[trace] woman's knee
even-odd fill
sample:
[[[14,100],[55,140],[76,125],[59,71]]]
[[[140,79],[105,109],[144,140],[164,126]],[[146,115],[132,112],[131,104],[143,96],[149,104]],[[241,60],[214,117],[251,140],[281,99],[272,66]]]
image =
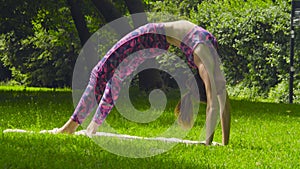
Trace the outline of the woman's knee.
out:
[[[97,67],[94,67],[91,72],[90,75],[89,81],[89,85],[95,86],[97,82],[98,75],[98,71]]]

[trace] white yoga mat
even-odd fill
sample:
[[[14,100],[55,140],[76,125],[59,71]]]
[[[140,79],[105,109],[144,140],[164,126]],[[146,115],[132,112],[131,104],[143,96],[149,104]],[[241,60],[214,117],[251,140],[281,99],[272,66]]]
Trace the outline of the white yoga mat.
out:
[[[123,134],[119,134],[103,132],[96,132],[97,133],[92,135],[92,136],[107,137],[114,137],[122,139],[138,139],[145,140],[160,141],[174,143],[195,144],[205,144],[205,141],[200,141],[186,140],[175,138],[156,137],[145,137],[135,136]],[[55,134],[55,131],[58,129],[48,130],[43,130],[40,132],[36,132],[27,130],[17,129],[7,129],[2,132],[4,133],[16,132],[19,133],[31,133],[42,134],[46,133]],[[86,135],[86,130],[82,130],[80,131],[73,133],[76,135]],[[212,142],[212,145],[220,145],[220,144],[216,142]]]

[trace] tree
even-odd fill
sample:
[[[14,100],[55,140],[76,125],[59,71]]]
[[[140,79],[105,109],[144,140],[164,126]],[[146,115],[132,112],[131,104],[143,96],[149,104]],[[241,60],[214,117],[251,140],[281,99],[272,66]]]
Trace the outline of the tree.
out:
[[[76,59],[78,48],[78,43],[77,39],[74,35],[74,27],[66,7],[65,1],[57,1],[54,3],[50,1],[24,1],[15,2],[17,1],[1,3],[1,7],[4,11],[1,15],[1,31],[4,40],[1,44],[1,59],[7,68],[8,67],[12,71],[12,75],[15,80],[22,84],[34,86],[59,87],[68,86],[71,85],[72,69]]]
[[[91,35],[87,27],[87,25],[79,5],[80,0],[67,0],[69,7],[70,5],[70,10],[72,17],[73,20],[77,30],[80,40],[82,46],[84,45],[87,40],[88,40]]]
[[[141,89],[148,90],[152,88],[161,88],[163,85],[163,80],[160,75],[161,73],[159,70],[155,69],[147,69],[139,73],[139,85]],[[132,19],[134,24],[135,29],[136,28],[147,23],[148,23],[146,14],[144,13],[145,11],[143,3],[139,0],[125,0],[126,6],[127,4],[128,9],[131,14],[140,13],[139,15],[132,15]],[[155,59],[149,59],[151,60],[147,60],[144,64],[147,64],[155,62]]]
[[[92,0],[92,4],[87,1],[75,0],[41,1],[17,0],[15,1],[2,2],[0,6],[1,13],[0,15],[1,19],[0,32],[3,38],[3,43],[0,44],[1,56],[1,60],[5,66],[11,70],[13,78],[20,83],[27,85],[55,87],[71,86],[72,70],[80,49],[84,45],[98,25],[98,29],[100,24],[103,23],[100,19],[94,19],[100,16],[95,16],[93,12],[96,11],[90,5],[94,4],[96,8],[105,20],[106,23],[124,16],[124,11],[118,9],[111,1],[105,0]],[[127,1],[127,5],[130,9],[131,13],[143,11],[142,1]],[[125,21],[122,28],[117,27],[119,33],[123,35],[132,30],[128,22]],[[146,15],[142,22],[133,18],[135,27],[143,24],[147,22]],[[89,55],[95,51],[92,50],[85,50]],[[159,77],[158,72],[149,74]],[[150,81],[145,84],[149,84],[154,81]],[[139,77],[145,77],[144,74]],[[77,38],[76,31],[79,38]]]
[[[120,18],[124,15],[113,5],[111,1],[107,0],[92,0],[93,4],[94,4],[98,11],[105,19],[107,23]],[[154,69],[148,69],[139,73],[139,83],[141,89],[148,89],[154,87],[162,87],[162,79],[158,70]],[[86,28],[85,23],[82,19],[83,18],[80,11],[78,7],[78,2],[76,5],[76,0],[68,0],[71,10],[73,18],[77,28],[78,34],[83,36],[87,34]],[[126,0],[125,2],[127,6],[129,11],[131,14],[140,13],[144,12],[144,8],[143,3],[139,0]],[[122,27],[115,27],[116,31],[118,35],[123,35],[129,33],[133,28],[129,24],[128,20],[121,20],[122,24]],[[137,16],[132,14],[133,23],[135,28],[147,23],[147,18],[146,14],[142,14]],[[150,60],[145,63],[146,64],[149,62],[154,62],[154,60]],[[85,42],[82,41],[83,45]]]

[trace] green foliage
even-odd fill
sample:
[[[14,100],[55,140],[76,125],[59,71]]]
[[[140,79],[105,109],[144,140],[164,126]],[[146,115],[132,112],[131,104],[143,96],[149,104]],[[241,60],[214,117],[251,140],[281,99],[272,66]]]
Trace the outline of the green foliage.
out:
[[[269,93],[269,98],[271,98],[273,102],[281,103],[285,103],[289,102],[289,94],[288,96],[289,90],[289,81],[281,81],[279,84],[272,88],[271,89]],[[294,92],[293,103],[300,103],[300,83],[294,83]]]
[[[256,86],[246,87],[246,82],[243,81],[233,86],[228,85],[227,88],[227,92],[228,92],[230,96],[242,99],[253,101],[258,101],[263,100],[263,97],[260,91],[260,88]]]
[[[286,76],[288,68],[289,44],[289,15],[288,11],[289,5],[287,2],[282,2],[278,4],[274,4],[269,1],[249,1],[245,2],[231,0],[233,1],[225,1],[222,3],[215,1],[205,1],[198,6],[198,12],[191,12],[191,20],[204,27],[215,35],[218,39],[220,47],[220,53],[227,77],[229,83],[234,85],[242,81],[246,81],[246,86],[258,86],[264,91],[268,91],[269,88],[277,84],[280,79],[281,81],[281,76]]]
[[[193,10],[197,10],[197,6],[204,0],[171,0],[173,1],[168,0],[166,1],[147,1],[147,4],[152,7],[150,11],[161,12],[167,12],[174,15],[178,15],[188,17],[190,16],[190,12]]]
[[[40,5],[39,2],[37,2],[29,0],[16,0],[12,1],[0,0],[0,12],[1,10],[0,17],[0,34],[4,34],[9,33],[12,31],[16,34],[16,37],[26,37],[27,35],[32,33],[31,29],[32,25],[29,18],[33,18],[35,16]],[[17,40],[19,39],[14,39]]]
[[[158,11],[162,11],[166,10],[175,15],[185,15],[191,21],[206,29],[217,37],[219,44],[219,51],[226,76],[228,85],[232,86],[231,90],[234,96],[239,95],[248,96],[248,98],[274,96],[268,93],[270,89],[275,87],[281,83],[285,83],[288,79],[289,68],[290,36],[290,2],[281,0],[274,2],[270,0],[247,1],[233,0],[208,0],[200,3],[196,7],[191,7],[186,13],[182,13],[181,7],[174,7],[170,1],[157,2],[154,9]],[[295,63],[299,63],[300,47],[300,36],[296,34],[295,59]],[[299,64],[295,64],[296,74],[299,74]],[[300,83],[300,79],[296,78],[296,83]],[[299,32],[299,28],[295,32]],[[284,94],[288,95],[288,92]]]
[[[76,60],[79,49],[80,48],[74,25],[68,9],[63,1],[59,1],[58,3],[47,3],[42,5],[50,5],[45,8],[37,8],[36,16],[25,18],[26,22],[30,22],[32,27],[32,32],[26,36],[20,36],[13,31],[2,36],[6,39],[0,44],[2,53],[0,57],[6,66],[9,67],[12,72],[13,80],[21,84],[35,86],[57,87],[70,86],[71,82],[73,66]]]
[[[23,46],[28,48],[33,51],[31,55],[27,56],[27,62],[23,63],[25,68],[24,72],[30,72],[30,82],[32,85],[43,86],[54,86],[61,87],[65,85],[70,86],[73,66],[77,57],[77,54],[80,48],[78,40],[75,33],[76,32],[71,19],[68,12],[68,8],[64,7],[65,8],[59,7],[58,13],[62,16],[51,17],[57,19],[52,22],[55,22],[55,28],[48,30],[42,26],[42,22],[45,17],[49,17],[48,15],[50,15],[49,11],[40,11],[36,19],[32,21],[34,26],[33,28],[35,32],[34,36],[30,36],[25,39],[21,41]],[[65,21],[69,20],[69,22]]]

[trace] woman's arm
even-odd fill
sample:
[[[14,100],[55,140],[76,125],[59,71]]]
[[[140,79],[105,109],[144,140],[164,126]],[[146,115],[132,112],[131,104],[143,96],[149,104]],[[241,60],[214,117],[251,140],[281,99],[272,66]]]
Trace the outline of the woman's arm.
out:
[[[206,117],[206,141],[205,139],[206,145],[210,145],[213,139],[215,129],[217,122],[217,113],[215,108],[216,104],[216,95],[212,93],[210,79],[209,80],[209,75],[207,71],[202,63],[196,65],[198,65],[199,74],[203,81],[205,85],[205,87],[207,98]]]
[[[230,103],[229,98],[227,92],[226,95],[226,100],[224,110],[221,114],[221,118],[222,134],[222,143],[223,145],[227,145],[229,143],[230,131],[230,122],[231,118],[230,113]]]
[[[226,94],[225,84],[223,82],[221,77],[215,77],[215,66],[220,66],[215,64],[215,62],[212,56],[210,49],[204,44],[199,44],[194,51],[194,63],[198,66],[199,74],[203,81],[204,82],[207,96],[206,122],[206,143],[208,146],[212,142],[215,129],[218,119],[218,110],[221,118],[222,132],[223,137],[222,141],[223,145],[227,145],[229,141],[230,121],[229,104],[229,100]],[[221,88],[225,90],[220,94],[217,90]]]

